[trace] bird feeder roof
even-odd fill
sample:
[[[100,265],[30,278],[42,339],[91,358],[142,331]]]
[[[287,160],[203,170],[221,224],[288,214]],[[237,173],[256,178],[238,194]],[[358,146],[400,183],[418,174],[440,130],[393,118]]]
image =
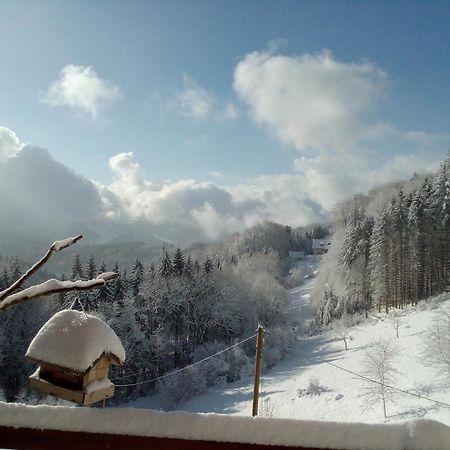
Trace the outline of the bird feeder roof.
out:
[[[125,351],[120,340],[113,330],[103,321],[97,317],[74,310],[62,310],[47,321],[29,345],[26,355],[29,359],[79,371],[84,372],[88,369],[104,354],[121,364],[125,361]]]

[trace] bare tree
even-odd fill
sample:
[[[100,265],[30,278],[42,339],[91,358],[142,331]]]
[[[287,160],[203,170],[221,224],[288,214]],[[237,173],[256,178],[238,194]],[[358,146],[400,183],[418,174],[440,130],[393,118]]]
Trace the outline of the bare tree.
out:
[[[401,315],[399,312],[395,311],[393,313],[388,316],[388,320],[389,320],[396,333],[396,337],[399,338],[399,329],[402,322]]]
[[[397,372],[393,364],[394,354],[392,344],[388,341],[378,341],[367,351],[364,361],[364,365],[367,384],[365,390],[365,395],[370,403],[377,403],[381,401],[383,405],[383,409],[384,417],[387,418],[386,405],[387,401],[392,400],[393,392],[391,386],[393,383],[393,376]]]
[[[424,361],[435,367],[443,374],[450,377],[450,315],[446,312],[442,310],[436,318],[432,326],[426,334],[424,344],[424,353],[423,351]]]
[[[345,346],[345,350],[348,350],[348,341],[352,341],[352,337],[350,334],[349,329],[350,323],[347,319],[347,317],[344,317],[344,318],[338,321],[336,321],[333,327],[333,330],[337,338],[337,339],[342,340]]]

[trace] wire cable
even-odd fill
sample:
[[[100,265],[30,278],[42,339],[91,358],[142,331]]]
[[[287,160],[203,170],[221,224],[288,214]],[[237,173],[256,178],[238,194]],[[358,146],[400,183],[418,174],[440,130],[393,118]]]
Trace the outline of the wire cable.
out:
[[[206,361],[213,358],[238,346],[256,337],[256,334],[253,335],[218,352],[214,354],[202,359],[182,368],[166,374],[161,376],[150,379],[137,382],[136,383],[120,384],[115,385],[115,387],[121,388],[141,385],[157,381],[159,380],[173,375],[184,371]],[[136,373],[119,378],[126,378],[131,377],[137,375]],[[119,379],[118,377],[114,379],[110,381],[113,381]]]
[[[324,361],[324,363],[343,371],[353,375],[362,379],[366,381],[381,385],[389,389],[393,390],[412,396],[432,402],[450,408],[450,404],[448,403],[437,400],[409,391],[404,390],[397,387],[382,383],[376,380],[370,378],[366,376],[353,371],[342,367],[334,363],[328,361]],[[299,349],[300,351],[306,354],[307,352],[300,348]]]
[[[450,404],[444,402],[429,398],[419,394],[397,388],[397,387],[382,383],[376,380],[374,380],[366,376],[357,373],[348,369],[342,367],[330,362],[326,362],[326,363],[336,368],[351,374],[367,381],[381,385],[389,389],[393,390],[422,399],[442,405],[450,408]]]

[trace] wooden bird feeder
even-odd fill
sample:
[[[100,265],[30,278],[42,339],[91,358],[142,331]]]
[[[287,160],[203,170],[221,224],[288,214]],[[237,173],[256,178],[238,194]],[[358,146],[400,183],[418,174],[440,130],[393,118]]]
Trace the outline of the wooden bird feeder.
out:
[[[91,404],[112,397],[114,393],[114,384],[107,378],[110,364],[121,366],[125,359],[125,352],[119,338],[109,326],[97,317],[73,310],[64,310],[54,315],[41,329],[31,343],[26,354],[27,358],[31,361],[39,364],[39,368],[29,379],[29,386],[43,393],[48,394],[83,405]]]

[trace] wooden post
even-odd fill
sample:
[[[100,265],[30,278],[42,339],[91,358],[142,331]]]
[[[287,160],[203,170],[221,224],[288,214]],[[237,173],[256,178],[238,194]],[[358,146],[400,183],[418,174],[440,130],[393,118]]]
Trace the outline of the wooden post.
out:
[[[256,349],[255,364],[254,390],[253,397],[253,402],[252,415],[253,417],[257,416],[258,412],[259,387],[260,383],[261,363],[261,357],[263,344],[264,332],[263,326],[259,325],[257,331]]]

